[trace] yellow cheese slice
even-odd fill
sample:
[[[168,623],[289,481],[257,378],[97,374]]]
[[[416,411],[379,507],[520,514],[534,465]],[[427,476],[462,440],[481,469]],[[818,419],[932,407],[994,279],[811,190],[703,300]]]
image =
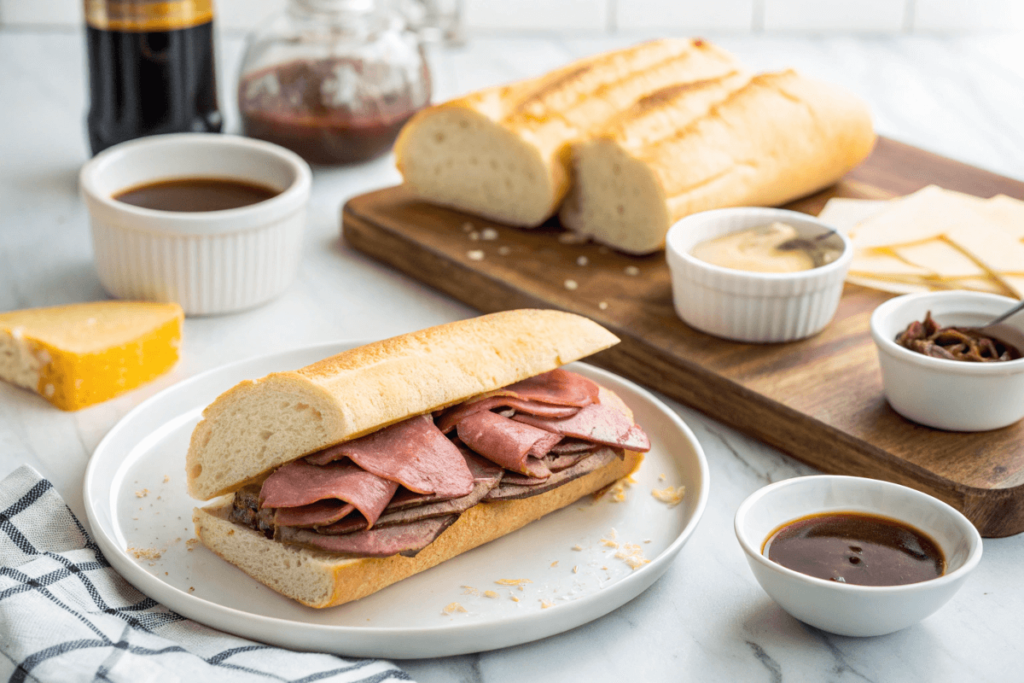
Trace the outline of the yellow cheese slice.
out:
[[[991,225],[1011,235],[1024,243],[1024,202],[1004,195],[998,195],[986,201],[984,206],[978,209],[985,215]]]
[[[168,371],[177,362],[183,318],[182,310],[177,304],[108,301],[0,313],[0,379],[37,392],[62,410],[75,410],[112,398]]]
[[[849,233],[854,226],[880,213],[891,204],[889,200],[874,200],[843,198],[831,198],[819,214],[818,219],[844,233]]]
[[[953,244],[943,239],[933,239],[922,243],[893,247],[892,251],[901,259],[938,274],[943,278],[976,277],[983,277],[988,274],[985,269],[980,266],[963,251]]]
[[[984,204],[986,200],[933,186],[929,186],[899,200],[895,200],[882,212],[856,225],[850,232],[850,237],[856,247],[861,249],[924,242],[944,235],[951,229],[977,221],[976,206]]]
[[[868,276],[877,275],[898,275],[937,276],[936,272],[915,264],[910,263],[900,258],[888,250],[877,249],[855,251],[849,272]]]

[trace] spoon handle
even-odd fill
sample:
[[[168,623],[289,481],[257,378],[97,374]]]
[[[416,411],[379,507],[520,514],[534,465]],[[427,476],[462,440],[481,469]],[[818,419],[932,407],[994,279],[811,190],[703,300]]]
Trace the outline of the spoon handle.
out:
[[[1024,310],[1024,301],[1021,301],[1020,303],[998,317],[986,324],[986,327],[992,325],[999,323],[1005,320],[1019,312]]]

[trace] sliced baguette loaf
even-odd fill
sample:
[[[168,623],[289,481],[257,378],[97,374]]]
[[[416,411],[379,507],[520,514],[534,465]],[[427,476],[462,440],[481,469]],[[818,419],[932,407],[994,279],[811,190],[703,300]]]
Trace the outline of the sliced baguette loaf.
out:
[[[667,231],[674,222],[687,215],[708,209],[744,205],[778,205],[820,189],[835,182],[870,154],[875,138],[868,109],[861,100],[841,88],[801,77],[792,71],[758,75],[744,84],[736,76],[653,94],[614,120],[598,136],[573,143],[574,184],[559,214],[564,226],[627,253],[644,254],[663,248]]]
[[[505,535],[608,485],[632,472],[643,458],[640,454],[627,451],[624,459],[615,458],[611,464],[543,494],[520,500],[481,503],[461,514],[458,520],[415,557],[393,556],[385,558],[340,559],[328,553],[286,545],[267,538],[255,530],[235,524],[229,519],[231,499],[194,509],[193,518],[197,535],[205,546],[224,559],[236,565],[252,577],[284,595],[311,607],[324,608],[362,598],[396,582],[437,565],[446,560]]]
[[[619,340],[604,328],[583,317],[551,310],[516,310],[487,315],[434,327],[356,348],[295,371],[275,373],[256,381],[245,381],[224,393],[206,408],[191,437],[186,463],[189,495],[205,501],[236,490],[283,464],[338,442],[356,438],[393,423],[463,401],[468,398],[556,368],[614,345]]]
[[[719,76],[739,69],[734,57],[701,40],[666,39],[645,43],[626,49],[580,60],[537,79],[491,88],[419,112],[404,128],[395,145],[397,164],[407,187],[420,198],[520,227],[537,227],[554,213],[571,185],[568,143],[603,127],[607,121],[645,95],[665,87]]]

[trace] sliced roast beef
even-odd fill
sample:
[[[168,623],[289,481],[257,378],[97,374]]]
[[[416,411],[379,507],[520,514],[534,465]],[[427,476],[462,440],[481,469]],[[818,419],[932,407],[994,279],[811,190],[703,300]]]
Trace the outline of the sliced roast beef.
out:
[[[354,465],[346,463],[334,463],[323,466],[312,465],[303,460],[296,460],[279,468],[264,481],[260,495],[262,508],[294,508],[329,499],[336,499],[352,504],[365,518],[371,526],[380,515],[397,489],[398,484],[370,473]],[[460,456],[460,462],[465,468],[465,463]]]
[[[614,447],[620,447],[643,452],[650,449],[650,440],[640,427],[635,425],[631,417],[612,406],[603,404],[595,404],[584,407],[573,417],[559,419],[517,414],[512,419],[553,433]]]
[[[272,538],[274,533],[274,510],[259,510],[259,497],[260,487],[256,485],[250,485],[235,492],[230,519],[234,522],[261,532],[268,538]]]
[[[323,535],[309,530],[290,527],[278,527],[275,538],[284,543],[322,550],[345,557],[387,557],[397,554],[412,557],[432,542],[446,529],[457,520],[459,515],[453,514],[400,525],[371,529],[343,535]]]
[[[492,395],[504,395],[562,406],[572,406],[583,407],[597,402],[600,388],[596,383],[578,374],[562,369],[556,369],[518,382],[492,393]]]
[[[559,487],[575,479],[597,470],[609,464],[617,457],[623,457],[623,453],[619,450],[608,448],[603,448],[591,455],[585,457],[575,465],[552,475],[543,483],[532,485],[524,485],[515,483],[512,477],[504,478],[500,484],[485,497],[485,501],[493,501],[510,500],[526,498],[541,494]]]
[[[274,525],[281,526],[311,527],[328,525],[338,521],[355,511],[355,506],[336,499],[329,499],[315,502],[304,506],[292,508],[276,508],[274,515]],[[352,515],[360,520],[361,528],[366,528],[367,520],[362,514]]]
[[[503,469],[490,477],[475,480],[474,489],[469,495],[453,499],[436,501],[413,507],[386,511],[376,521],[374,528],[382,528],[465,511],[482,501],[489,492],[498,486],[502,478]],[[353,515],[328,526],[318,527],[317,532],[328,535],[336,535],[349,534],[366,528],[366,521]]]
[[[473,478],[457,448],[435,425],[430,415],[421,415],[384,428],[364,437],[330,447],[306,458],[307,463],[322,465],[347,457],[368,472],[401,485],[415,493],[433,493],[446,498],[468,495],[473,490]]]
[[[505,472],[504,468],[489,461],[477,455],[464,446],[459,446],[460,451],[474,478],[474,492],[478,483],[483,480],[500,479]],[[393,497],[385,510],[385,514],[395,511],[419,506],[444,500],[451,500],[451,498],[442,498],[434,494],[419,494],[400,488]],[[473,495],[473,491],[469,495]]]
[[[542,402],[519,399],[509,396],[489,396],[489,397],[460,404],[444,412],[437,418],[436,423],[443,433],[448,433],[467,417],[480,412],[494,410],[500,408],[509,408],[516,412],[548,417],[568,417],[578,412],[579,408],[572,406],[560,406]]]
[[[540,462],[539,458],[543,457],[561,438],[558,434],[520,423],[492,412],[483,411],[467,417],[460,422],[457,429],[460,440],[474,452],[507,469],[534,477],[544,478],[551,473]]]
[[[582,453],[589,453],[595,451],[599,446],[595,443],[583,440],[565,437],[549,451],[549,454],[557,454],[555,455]]]
[[[589,456],[596,448],[589,451],[564,454],[553,454],[549,453],[542,461],[545,466],[553,473],[562,471],[571,467],[584,458]]]

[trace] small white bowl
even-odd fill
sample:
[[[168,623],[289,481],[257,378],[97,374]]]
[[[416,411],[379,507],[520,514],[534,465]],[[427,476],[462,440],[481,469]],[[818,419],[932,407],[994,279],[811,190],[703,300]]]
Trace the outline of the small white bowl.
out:
[[[758,490],[742,503],[735,516],[735,532],[758,584],[785,610],[799,620],[828,632],[849,636],[875,636],[890,633],[911,626],[936,611],[952,597],[982,557],[982,540],[976,528],[957,510],[929,495],[897,484],[855,477],[823,475],[797,478],[781,481]],[[896,586],[862,586],[823,580],[794,571],[768,559],[762,552],[764,543],[772,532],[782,525],[809,514],[850,511],[874,514],[902,521],[927,534],[942,549],[946,562],[946,573],[938,578],[918,583]]]
[[[876,308],[870,320],[871,334],[878,350],[884,393],[891,407],[907,419],[930,427],[953,431],[984,431],[1005,427],[1024,418],[1024,359],[1000,362],[978,363],[932,358],[900,346],[894,339],[914,321],[923,321],[928,310],[941,326],[971,326],[983,325],[1016,304],[1016,300],[992,294],[966,291],[946,291],[904,295],[887,301]],[[1015,316],[1004,323],[1024,333],[1024,316]]]
[[[666,252],[672,280],[673,301],[678,315],[690,326],[709,334],[737,341],[759,343],[788,342],[808,337],[822,330],[833,318],[842,294],[844,278],[852,260],[852,248],[847,238],[839,232],[824,242],[843,249],[838,260],[824,266],[796,273],[757,273],[726,268],[710,264],[692,256],[691,251],[699,243],[731,233],[780,221],[793,226],[802,237],[814,237],[834,228],[806,214],[782,209],[754,208],[726,208],[690,215],[673,225],[666,238]]]
[[[86,163],[80,173],[80,190],[90,214],[97,272],[105,289],[116,298],[179,303],[188,315],[220,314],[258,306],[283,292],[295,277],[300,259],[306,211],[311,185],[311,172],[307,163],[291,151],[266,142],[236,136],[188,133],[147,137],[113,146]],[[256,204],[231,210],[204,212],[176,212],[147,209],[114,200],[112,196],[133,187],[172,178],[209,177],[248,181],[280,190],[279,195]]]

